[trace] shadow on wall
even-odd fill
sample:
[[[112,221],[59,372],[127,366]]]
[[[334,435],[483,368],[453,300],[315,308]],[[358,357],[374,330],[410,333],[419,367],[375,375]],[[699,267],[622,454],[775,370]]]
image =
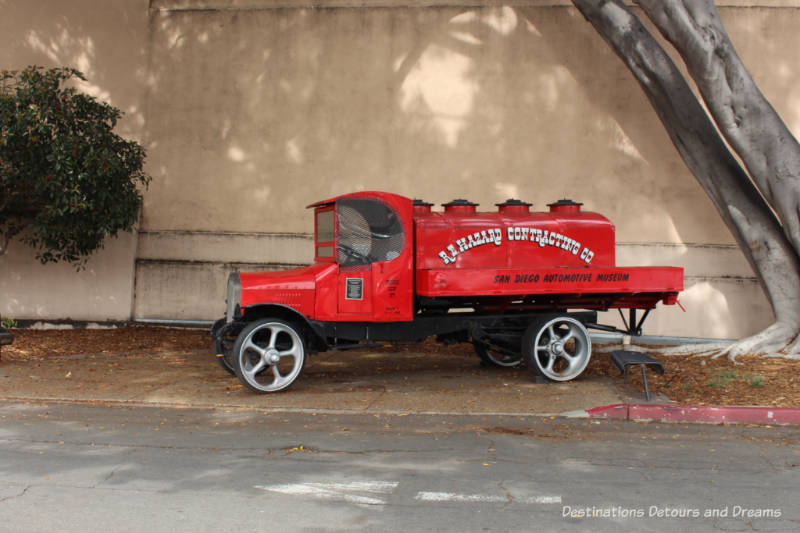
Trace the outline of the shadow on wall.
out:
[[[78,85],[80,90],[116,106],[126,114],[119,126],[120,135],[141,140],[144,119],[143,100],[146,77],[146,25],[148,0],[116,0],[100,2],[93,0],[39,0],[32,2],[21,0],[0,0],[0,9],[3,14],[0,24],[0,31],[5,43],[0,55],[3,69],[14,70],[35,64],[49,67],[64,66],[75,68],[84,73],[88,81]]]
[[[560,197],[571,196],[615,220],[622,241],[691,242],[730,242],[728,232],[674,150],[643,95],[620,62],[575,10],[561,7],[518,11],[508,8],[470,10],[423,8],[218,11],[161,10],[152,15],[153,66],[148,123],[152,169],[156,179],[146,200],[144,226],[148,230],[185,230],[263,232],[311,232],[301,208],[319,198],[360,189],[385,189],[439,203],[461,196],[481,203],[483,210],[514,195],[533,202],[538,210]]]
[[[89,0],[25,2],[1,0],[4,16],[0,28],[9,45],[2,53],[4,68],[20,68],[28,64],[69,65],[83,71],[90,81],[80,88],[125,110],[121,134],[141,138],[146,118],[142,99],[145,82],[151,86],[148,143],[152,157],[149,169],[157,178],[145,209],[146,228],[308,232],[308,224],[297,220],[298,208],[318,198],[362,188],[384,188],[442,203],[460,195],[482,203],[484,210],[512,195],[522,197],[539,207],[562,196],[573,196],[617,222],[620,241],[731,242],[726,229],[686,169],[629,73],[575,9],[565,7],[460,9],[445,8],[202,10],[170,9],[171,1],[156,3],[168,7],[150,10],[152,69],[146,71],[148,0],[97,2]],[[790,125],[800,125],[800,95],[793,86],[795,68],[790,47],[760,37],[768,26],[777,35],[789,35],[796,18],[749,10],[723,11],[745,59],[766,53],[772,61],[751,61],[755,75],[769,79],[782,99],[774,102]]]

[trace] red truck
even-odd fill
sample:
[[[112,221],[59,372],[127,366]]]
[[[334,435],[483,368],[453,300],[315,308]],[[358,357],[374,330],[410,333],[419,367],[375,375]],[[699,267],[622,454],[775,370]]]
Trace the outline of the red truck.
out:
[[[391,341],[417,341],[433,336],[442,343],[471,342],[482,361],[490,365],[513,366],[523,363],[549,380],[566,381],[580,376],[592,356],[589,329],[639,334],[644,320],[657,303],[674,304],[683,288],[683,269],[672,267],[615,267],[615,230],[611,221],[596,213],[583,211],[580,204],[565,199],[548,205],[549,212],[530,212],[530,204],[512,199],[498,205],[495,212],[477,212],[477,204],[458,199],[443,205],[443,212],[433,211],[431,204],[390,193],[370,191],[347,194],[312,204],[315,220],[314,241],[315,261],[311,266],[281,271],[230,274],[227,285],[227,313],[212,326],[211,334],[220,363],[249,389],[258,393],[283,391],[298,379],[308,354]],[[597,324],[597,310],[619,309],[626,329]],[[645,313],[637,320],[637,309]]]

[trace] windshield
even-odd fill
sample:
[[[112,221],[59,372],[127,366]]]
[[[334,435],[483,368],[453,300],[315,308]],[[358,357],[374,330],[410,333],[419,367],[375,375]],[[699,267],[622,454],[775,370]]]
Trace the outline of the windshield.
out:
[[[337,260],[342,266],[368,265],[374,262],[389,261],[400,256],[404,245],[404,231],[398,215],[390,206],[376,200],[358,199],[344,199],[337,201],[336,206],[338,223]]]

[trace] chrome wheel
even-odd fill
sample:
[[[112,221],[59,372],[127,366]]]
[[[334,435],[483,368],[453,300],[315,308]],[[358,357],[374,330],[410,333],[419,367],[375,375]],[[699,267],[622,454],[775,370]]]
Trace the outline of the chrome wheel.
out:
[[[261,393],[281,391],[291,386],[301,373],[305,359],[305,344],[300,334],[292,324],[276,319],[265,319],[250,324],[241,331],[233,349],[233,365],[235,373],[242,383],[252,391]]]
[[[547,378],[556,381],[567,381],[578,377],[584,370],[588,364],[591,354],[591,342],[588,332],[581,322],[567,315],[551,316],[532,322],[527,329],[522,342],[522,352],[528,366]]]
[[[477,340],[473,340],[473,345],[475,350],[481,361],[487,365],[502,367],[516,367],[521,363],[522,359],[521,353],[514,353],[496,348]]]

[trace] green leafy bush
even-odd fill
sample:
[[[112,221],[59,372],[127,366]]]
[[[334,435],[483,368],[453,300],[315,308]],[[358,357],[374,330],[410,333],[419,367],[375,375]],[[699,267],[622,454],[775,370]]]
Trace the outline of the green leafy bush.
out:
[[[138,143],[126,140],[112,132],[122,113],[116,108],[63,84],[73,78],[86,80],[79,71],[68,68],[44,69],[40,67],[29,67],[20,71],[1,71],[0,76],[0,254],[4,253],[12,239],[17,238],[35,249],[37,258],[43,263],[65,261],[81,267],[90,254],[100,248],[105,238],[131,229],[137,220],[142,198],[138,186],[147,186],[151,178],[143,171],[145,152]]]

